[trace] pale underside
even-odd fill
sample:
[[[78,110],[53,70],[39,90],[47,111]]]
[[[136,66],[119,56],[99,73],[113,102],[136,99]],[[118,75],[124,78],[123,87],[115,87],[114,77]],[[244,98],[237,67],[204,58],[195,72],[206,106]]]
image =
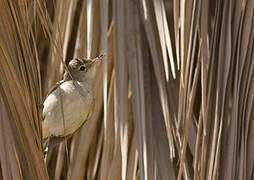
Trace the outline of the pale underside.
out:
[[[87,87],[89,85],[82,83],[76,81],[75,86],[72,81],[68,81],[63,83],[50,94],[46,99],[44,103],[43,116],[44,120],[42,124],[43,134],[43,139],[50,137],[64,137],[70,135],[80,128],[83,123],[87,120],[89,115],[92,111],[93,106],[94,102],[93,94],[91,89]]]

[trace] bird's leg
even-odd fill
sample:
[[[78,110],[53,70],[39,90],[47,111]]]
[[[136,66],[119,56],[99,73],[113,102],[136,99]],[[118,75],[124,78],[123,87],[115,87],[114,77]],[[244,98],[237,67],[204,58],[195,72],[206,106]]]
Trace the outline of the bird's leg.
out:
[[[49,136],[43,146],[44,159],[46,162],[47,157],[48,149],[50,142],[50,138]]]

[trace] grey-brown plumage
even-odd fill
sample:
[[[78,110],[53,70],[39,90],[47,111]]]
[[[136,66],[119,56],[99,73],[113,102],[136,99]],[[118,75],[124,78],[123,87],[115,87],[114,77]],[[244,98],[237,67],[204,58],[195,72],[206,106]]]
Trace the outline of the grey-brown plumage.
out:
[[[56,87],[51,91],[44,102],[43,115],[42,130],[43,138],[44,140],[51,139],[63,139],[63,138],[71,135],[82,126],[83,123],[88,119],[92,112],[94,107],[94,97],[92,85],[100,62],[101,57],[87,60],[83,59],[74,59],[70,61],[67,67],[69,71],[66,71],[64,75],[64,79],[58,83]]]

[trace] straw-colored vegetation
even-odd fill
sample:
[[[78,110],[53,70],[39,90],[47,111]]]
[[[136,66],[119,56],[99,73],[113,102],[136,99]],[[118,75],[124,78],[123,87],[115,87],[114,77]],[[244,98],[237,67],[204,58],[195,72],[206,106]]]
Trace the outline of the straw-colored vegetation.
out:
[[[141,179],[156,180],[179,179],[223,179],[227,180],[254,179],[254,111],[253,107],[254,93],[254,0],[248,0],[132,0],[51,0],[0,0],[0,175],[0,179],[72,179],[128,180]],[[73,57],[93,57],[106,53],[103,65],[95,81],[96,101],[92,116],[87,122],[73,137],[50,149],[44,163],[41,135],[42,104],[48,91],[57,81],[61,80],[66,63]]]

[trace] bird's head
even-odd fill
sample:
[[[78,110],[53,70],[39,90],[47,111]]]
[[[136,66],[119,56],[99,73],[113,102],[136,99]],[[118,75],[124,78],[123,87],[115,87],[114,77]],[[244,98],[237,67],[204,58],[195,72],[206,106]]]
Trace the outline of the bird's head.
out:
[[[69,73],[66,71],[64,75],[64,79],[67,80],[71,80],[72,78],[77,81],[83,82],[87,81],[92,80],[95,78],[97,69],[98,69],[98,65],[102,62],[103,57],[101,56],[100,56],[93,59],[83,59],[75,58],[73,59],[69,62],[67,68],[68,66]],[[70,72],[71,76],[69,74]]]

